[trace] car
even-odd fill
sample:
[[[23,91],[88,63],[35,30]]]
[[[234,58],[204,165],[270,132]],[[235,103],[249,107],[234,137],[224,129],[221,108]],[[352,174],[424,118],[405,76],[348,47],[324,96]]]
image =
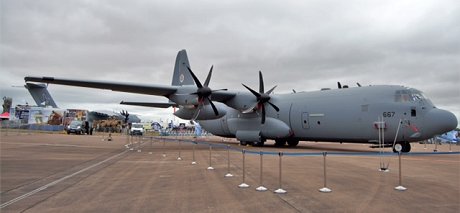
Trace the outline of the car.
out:
[[[82,134],[86,133],[86,129],[83,121],[79,121],[75,120],[70,123],[67,128],[67,134],[72,134],[70,133],[78,134]]]
[[[142,136],[144,132],[144,128],[143,124],[139,123],[133,123],[130,130],[130,135],[140,135]]]

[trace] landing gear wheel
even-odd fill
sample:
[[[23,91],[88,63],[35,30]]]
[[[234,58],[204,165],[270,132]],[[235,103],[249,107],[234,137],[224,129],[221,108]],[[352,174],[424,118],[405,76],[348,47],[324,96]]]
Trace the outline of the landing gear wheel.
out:
[[[409,142],[404,142],[402,145],[402,152],[406,153],[410,152],[411,148],[411,146]]]
[[[246,146],[247,144],[247,142],[245,141],[240,141],[240,145],[242,146]]]
[[[265,144],[264,143],[263,141],[259,142],[253,142],[253,146],[256,147],[261,147]]]
[[[284,139],[276,139],[275,142],[275,146],[278,147],[284,147],[286,143],[286,140]]]
[[[409,142],[405,141],[403,142],[396,142],[396,144],[400,144],[402,147],[401,152],[406,153],[410,152],[411,148],[411,146]],[[393,152],[395,152],[396,154],[397,150],[396,152],[395,147],[393,147]]]
[[[288,139],[287,142],[289,147],[294,147],[298,145],[299,141],[300,140],[292,139]]]

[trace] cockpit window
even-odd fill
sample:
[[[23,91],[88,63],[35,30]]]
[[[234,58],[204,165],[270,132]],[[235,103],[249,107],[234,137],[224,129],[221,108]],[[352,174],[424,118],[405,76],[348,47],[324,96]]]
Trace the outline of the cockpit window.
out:
[[[411,99],[410,95],[409,90],[397,90],[395,96],[395,102],[409,102]]]
[[[425,104],[423,103],[431,104],[431,101],[425,97],[423,93],[421,91],[414,89],[405,89],[403,90],[397,90],[395,93],[395,102],[399,102],[406,103],[404,102],[421,103]]]

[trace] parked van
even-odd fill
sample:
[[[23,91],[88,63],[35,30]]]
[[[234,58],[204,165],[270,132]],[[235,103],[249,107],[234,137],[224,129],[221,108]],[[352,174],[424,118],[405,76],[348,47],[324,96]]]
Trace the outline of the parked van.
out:
[[[130,134],[131,135],[143,135],[144,133],[144,128],[143,124],[139,123],[134,123],[131,125]]]

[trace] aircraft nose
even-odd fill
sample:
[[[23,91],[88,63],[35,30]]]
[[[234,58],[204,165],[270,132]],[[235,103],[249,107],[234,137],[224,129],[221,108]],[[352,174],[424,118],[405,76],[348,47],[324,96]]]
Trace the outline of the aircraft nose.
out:
[[[456,128],[458,124],[458,122],[456,116],[452,113],[448,111],[436,108],[431,110],[427,113],[426,119],[427,117],[427,122],[431,124],[431,126],[435,128],[436,134],[441,134],[452,130]]]

